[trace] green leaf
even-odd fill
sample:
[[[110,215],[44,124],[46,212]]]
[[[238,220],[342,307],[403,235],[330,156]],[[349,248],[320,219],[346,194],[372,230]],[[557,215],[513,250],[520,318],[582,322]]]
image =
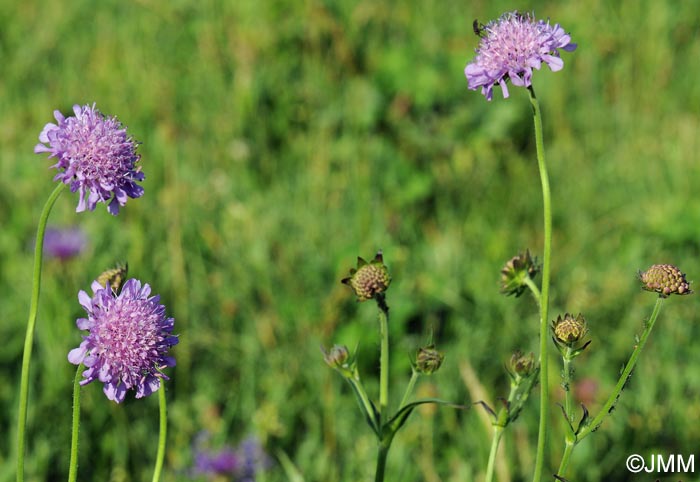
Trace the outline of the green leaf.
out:
[[[460,405],[438,399],[424,399],[415,401],[404,406],[389,420],[386,423],[382,428],[382,432],[386,435],[386,431],[388,430],[392,437],[403,425],[412,412],[417,406],[431,403],[444,406],[461,409],[467,409],[468,407],[464,405]]]

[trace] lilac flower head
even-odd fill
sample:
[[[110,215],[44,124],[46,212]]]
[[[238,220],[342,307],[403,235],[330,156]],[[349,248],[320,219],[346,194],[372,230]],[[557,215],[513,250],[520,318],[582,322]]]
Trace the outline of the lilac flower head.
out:
[[[78,227],[63,228],[49,227],[46,230],[44,240],[44,252],[47,256],[58,259],[63,261],[76,256],[82,252],[87,247],[87,239],[85,233]]]
[[[127,390],[135,389],[137,399],[147,396],[160,389],[161,379],[169,379],[162,372],[162,368],[175,366],[175,359],[166,355],[169,349],[178,343],[178,338],[172,334],[175,319],[166,317],[164,305],[159,304],[159,296],[150,296],[151,287],[135,279],[128,279],[118,294],[109,285],[106,289],[96,281],[92,283],[92,298],[84,291],[80,291],[78,298],[80,303],[88,313],[88,318],[78,319],[76,323],[79,329],[89,331],[78,348],[71,350],[68,355],[68,360],[75,365],[82,363],[88,368],[83,372],[82,386],[96,380],[104,383],[103,391],[109,399],[119,403],[124,400]]]
[[[506,83],[509,78],[515,86],[529,87],[531,85],[532,69],[540,69],[542,61],[546,63],[553,72],[563,69],[563,61],[560,57],[559,50],[572,51],[578,46],[571,42],[571,37],[558,24],[550,25],[549,21],[535,20],[534,15],[515,12],[504,13],[499,19],[480,27],[475,21],[475,29],[482,38],[476,52],[476,58],[466,66],[465,71],[469,89],[474,90],[480,87],[483,95],[490,101],[493,94],[493,87],[497,82],[502,90],[504,98],[508,98],[509,94]]]
[[[143,195],[143,188],[135,183],[144,179],[144,175],[136,164],[141,157],[136,152],[137,143],[127,135],[126,130],[115,117],[106,117],[93,106],[73,106],[74,116],[65,117],[57,110],[53,112],[58,124],[50,123],[46,124],[39,136],[40,142],[34,148],[35,153],[50,153],[49,158],[56,158],[57,162],[53,165],[58,171],[54,179],[69,185],[72,192],[79,191],[79,200],[76,212],[95,209],[97,202],[108,203],[108,211],[115,216],[119,213],[120,206],[124,206],[128,197],[137,198]]]
[[[192,469],[192,476],[198,476],[203,475],[215,477],[220,476],[232,476],[232,480],[238,482],[254,482],[257,473],[269,467],[271,463],[269,456],[265,453],[258,440],[253,437],[246,438],[235,448],[229,445],[225,445],[217,450],[212,449],[208,444],[210,436],[207,432],[202,432],[196,436],[193,446],[194,456],[194,465]]]

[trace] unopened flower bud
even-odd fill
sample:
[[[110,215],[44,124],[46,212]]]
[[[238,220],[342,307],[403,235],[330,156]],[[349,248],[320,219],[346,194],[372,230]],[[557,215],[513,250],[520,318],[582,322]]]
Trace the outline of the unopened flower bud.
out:
[[[552,322],[552,326],[556,340],[564,345],[571,347],[582,339],[588,332],[587,324],[582,314],[579,314],[575,317],[567,312],[562,319],[560,314],[557,319]]]
[[[440,368],[444,359],[444,354],[435,349],[433,343],[425,347],[421,347],[417,352],[415,365],[418,372],[425,374],[432,374]]]
[[[690,284],[686,281],[685,274],[681,272],[678,267],[668,264],[656,264],[651,266],[647,271],[638,273],[639,278],[643,285],[642,288],[648,291],[657,292],[661,297],[665,298],[672,294],[684,295],[691,294]]]
[[[524,378],[533,373],[535,366],[535,360],[534,355],[532,352],[525,356],[519,349],[518,351],[514,352],[510,361],[510,368],[515,376]]]
[[[329,351],[322,350],[325,362],[332,368],[340,368],[347,367],[347,363],[350,356],[349,351],[347,347],[343,345],[339,345],[335,344]]]
[[[350,276],[343,279],[341,282],[350,286],[356,295],[358,301],[364,301],[369,300],[386,291],[391,281],[387,268],[383,263],[382,251],[379,251],[371,262],[368,263],[362,258],[358,256],[357,267],[350,270]]]
[[[536,260],[532,258],[528,250],[512,258],[507,262],[501,271],[501,293],[508,295],[514,295],[518,297],[527,289],[527,285],[525,281],[527,278],[534,279],[539,270]]]

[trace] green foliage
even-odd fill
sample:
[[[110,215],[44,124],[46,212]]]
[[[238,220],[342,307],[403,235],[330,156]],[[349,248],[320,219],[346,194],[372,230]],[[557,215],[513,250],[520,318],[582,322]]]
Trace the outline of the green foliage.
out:
[[[541,206],[527,93],[514,87],[505,102],[497,90],[491,103],[468,89],[462,71],[478,41],[470,28],[474,17],[484,22],[514,7],[505,1],[450,2],[294,1],[10,1],[0,1],[2,76],[0,80],[0,226],[0,285],[4,318],[0,326],[0,458],[0,481],[14,480],[14,427],[21,354],[30,289],[31,249],[38,213],[52,187],[50,162],[31,151],[54,108],[69,114],[71,105],[95,102],[104,113],[117,115],[141,144],[146,193],[113,219],[100,204],[94,213],[75,214],[76,196],[64,192],[51,217],[51,224],[77,224],[89,232],[91,248],[76,261],[45,263],[30,394],[27,481],[60,480],[67,473],[71,384],[74,372],[65,355],[81,341],[74,319],[83,315],[76,294],[116,261],[128,260],[131,275],[151,284],[175,319],[181,342],[174,351],[178,364],[168,385],[170,427],[164,481],[188,480],[193,437],[207,429],[219,443],[234,443],[252,433],[292,472],[295,466],[307,482],[369,480],[374,470],[375,439],[363,423],[348,386],[323,363],[319,345],[358,345],[358,364],[376,360],[378,327],[339,282],[358,255],[382,249],[394,281],[387,298],[392,307],[391,336],[394,353],[413,353],[431,331],[446,357],[440,372],[417,386],[419,395],[467,403],[507,396],[508,378],[503,366],[514,349],[537,351],[537,308],[530,298],[510,299],[499,295],[499,271],[506,260],[527,248],[536,256],[541,252]],[[551,312],[584,312],[593,344],[577,361],[577,379],[593,378],[599,387],[588,407],[594,413],[609,392],[655,299],[640,290],[634,274],[654,263],[675,263],[693,279],[699,268],[697,244],[700,110],[698,11],[689,1],[533,2],[537,15],[559,21],[580,46],[557,75],[545,68],[533,76],[544,117],[545,141],[554,197],[554,232]],[[692,395],[700,382],[700,351],[695,350],[697,301],[693,296],[668,300],[652,340],[612,417],[578,448],[571,466],[576,481],[626,480],[625,456],[655,450],[691,454],[698,438],[700,407]],[[484,472],[491,432],[477,412],[418,408],[394,442],[386,470],[392,481],[471,481]],[[80,480],[148,481],[156,448],[157,398],[114,405],[96,383],[83,389]],[[504,439],[502,469],[514,480],[528,480],[532,470],[538,398],[534,396]],[[411,373],[407,359],[392,358],[393,401]],[[552,471],[558,463],[564,427],[557,410],[551,410],[557,428],[550,438]],[[554,356],[550,376],[553,397],[562,397]],[[279,462],[261,480],[289,480]],[[371,392],[376,366],[359,367]]]

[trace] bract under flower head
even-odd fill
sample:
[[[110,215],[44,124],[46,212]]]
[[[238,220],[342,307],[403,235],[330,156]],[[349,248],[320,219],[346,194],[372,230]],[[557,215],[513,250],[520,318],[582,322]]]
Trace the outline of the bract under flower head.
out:
[[[65,117],[57,110],[53,112],[58,124],[50,123],[46,124],[39,136],[40,142],[34,148],[35,153],[50,153],[49,158],[55,157],[58,161],[53,166],[60,172],[53,178],[70,186],[71,192],[79,192],[79,200],[76,211],[94,210],[98,202],[108,203],[108,211],[115,216],[119,213],[120,206],[124,206],[128,198],[137,198],[143,195],[143,188],[135,183],[144,179],[144,175],[136,164],[140,158],[136,151],[137,143],[127,135],[126,130],[115,117],[106,117],[93,106],[73,106],[74,116]]]
[[[500,18],[478,29],[481,39],[479,46],[476,50],[476,58],[466,66],[465,71],[469,89],[475,90],[481,86],[481,91],[488,100],[492,99],[494,84],[500,85],[505,99],[510,95],[506,83],[509,79],[516,86],[528,87],[531,85],[532,69],[540,69],[542,62],[546,63],[553,72],[563,69],[563,61],[560,57],[559,50],[572,51],[578,46],[571,42],[571,37],[558,24],[552,25],[548,21],[536,20],[533,15],[520,13],[516,11],[503,14]]]
[[[92,283],[93,297],[81,290],[79,294],[79,301],[88,314],[88,318],[79,318],[76,323],[79,329],[89,331],[78,348],[71,350],[68,355],[68,360],[75,365],[82,363],[88,368],[83,372],[84,379],[80,382],[82,386],[96,380],[104,383],[103,390],[107,398],[118,403],[123,401],[128,390],[135,390],[137,398],[145,397],[158,390],[162,379],[169,379],[162,371],[166,367],[175,366],[175,359],[166,355],[169,349],[178,343],[178,338],[172,334],[175,319],[166,317],[164,305],[159,304],[159,296],[150,296],[151,287],[135,279],[128,279],[118,294],[109,287],[105,288],[97,282]]]

